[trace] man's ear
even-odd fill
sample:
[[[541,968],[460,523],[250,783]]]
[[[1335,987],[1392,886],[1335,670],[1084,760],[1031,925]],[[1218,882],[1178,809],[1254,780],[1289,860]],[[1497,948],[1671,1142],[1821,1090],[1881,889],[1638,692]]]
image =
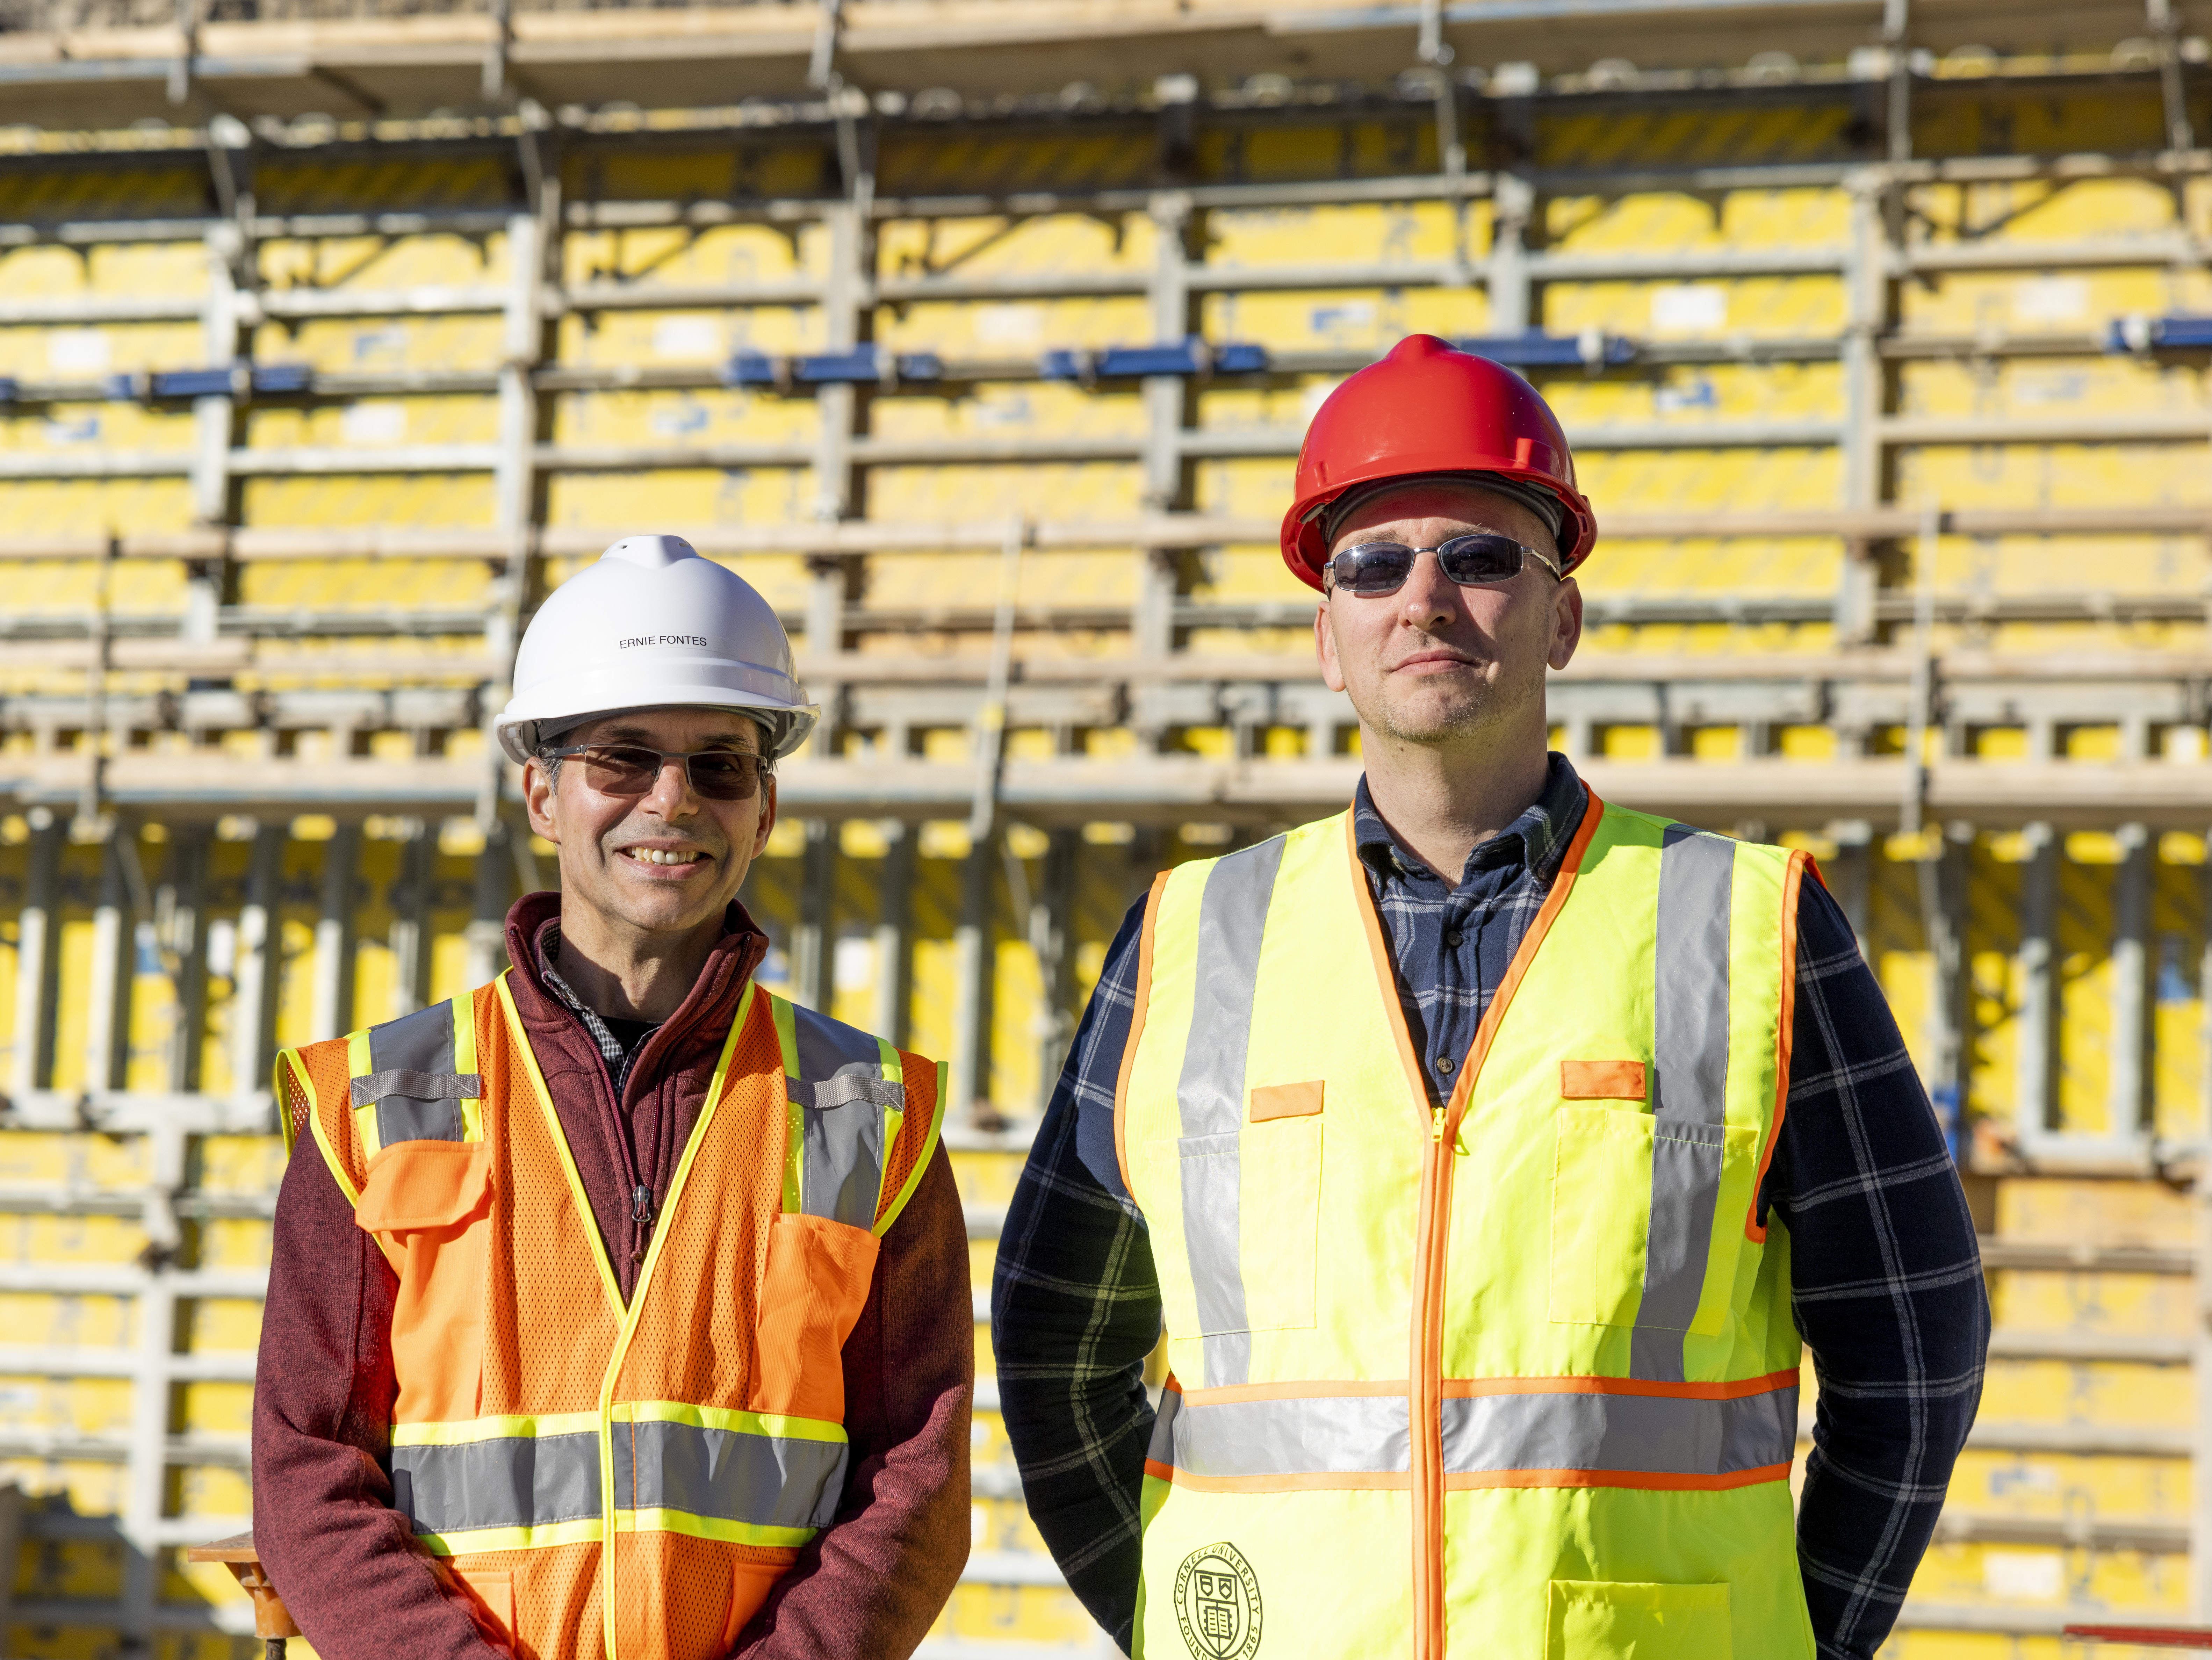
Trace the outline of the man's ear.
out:
[[[1583,603],[1578,585],[1572,577],[1561,578],[1554,593],[1553,625],[1548,658],[1551,669],[1559,671],[1565,669],[1577,648],[1583,624]]]
[[[761,811],[750,856],[757,859],[762,855],[776,821],[778,807],[775,779],[773,774],[763,771],[761,775]]]
[[[550,810],[555,792],[553,781],[538,759],[534,756],[523,764],[523,791],[529,824],[534,832],[557,845],[561,840]]]
[[[1328,599],[1325,596],[1317,606],[1314,623],[1316,654],[1324,683],[1330,691],[1340,693],[1346,690],[1346,684],[1337,656]]]

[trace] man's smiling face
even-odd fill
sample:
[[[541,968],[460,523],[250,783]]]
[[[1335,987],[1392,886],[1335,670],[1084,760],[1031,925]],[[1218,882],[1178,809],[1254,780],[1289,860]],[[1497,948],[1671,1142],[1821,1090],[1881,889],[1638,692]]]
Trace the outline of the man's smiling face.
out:
[[[741,801],[714,800],[698,794],[677,763],[665,763],[646,794],[626,799],[593,790],[580,757],[570,757],[552,778],[536,759],[526,769],[526,792],[532,828],[558,846],[564,913],[577,906],[597,912],[605,927],[648,933],[684,933],[718,926],[768,837],[775,818],[775,780],[764,773],[754,794]],[[562,735],[557,746],[628,745],[670,752],[722,749],[759,754],[763,729],[749,718],[724,709],[669,708],[611,714]]]
[[[1444,575],[1433,552],[1423,552],[1402,587],[1388,597],[1334,593],[1323,599],[1316,618],[1316,646],[1326,684],[1346,693],[1365,727],[1374,733],[1433,746],[1532,717],[1540,721],[1546,666],[1564,667],[1579,637],[1581,609],[1576,582],[1555,578],[1533,562],[1508,582],[1462,588]],[[1475,486],[1422,481],[1380,494],[1358,506],[1331,539],[1331,554],[1364,542],[1389,541],[1429,550],[1454,537],[1477,532],[1501,533],[1556,559],[1558,545],[1543,521],[1523,505]]]

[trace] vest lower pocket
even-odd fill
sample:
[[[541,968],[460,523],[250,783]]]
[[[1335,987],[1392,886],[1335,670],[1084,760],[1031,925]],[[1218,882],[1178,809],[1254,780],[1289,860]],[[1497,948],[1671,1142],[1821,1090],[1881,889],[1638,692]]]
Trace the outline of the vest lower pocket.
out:
[[[515,1602],[512,1572],[507,1572],[478,1571],[455,1566],[450,1571],[471,1598],[477,1622],[491,1639],[501,1645],[513,1645],[515,1629]]]
[[[1544,1660],[1733,1660],[1729,1587],[1725,1583],[1697,1584],[1554,1580],[1548,1583]]]
[[[355,1213],[357,1225],[373,1234],[399,1276],[390,1332],[398,1386],[395,1421],[430,1422],[473,1419],[479,1413],[493,1195],[489,1144],[408,1140],[384,1148],[370,1159]]]
[[[1562,1105],[1555,1113],[1556,1149],[1553,1184],[1549,1316],[1551,1321],[1715,1335],[1723,1323],[1756,1171],[1759,1133],[1754,1128],[1676,1123],[1632,1109]]]
[[[804,1213],[785,1213],[770,1228],[757,1321],[757,1377],[749,1410],[842,1422],[845,1414],[842,1348],[866,1305],[879,1250],[878,1239],[865,1230]]]

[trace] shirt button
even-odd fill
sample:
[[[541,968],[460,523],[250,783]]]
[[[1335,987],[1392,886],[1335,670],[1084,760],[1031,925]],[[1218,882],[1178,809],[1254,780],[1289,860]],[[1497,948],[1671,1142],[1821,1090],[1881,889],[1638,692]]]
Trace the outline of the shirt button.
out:
[[[1459,930],[1452,930],[1444,934],[1444,943],[1447,947],[1455,949],[1461,946],[1463,941],[1463,935]]]
[[[1447,1055],[1439,1058],[1436,1063],[1438,1072],[1444,1076],[1449,1076],[1456,1070],[1457,1061],[1450,1056]]]

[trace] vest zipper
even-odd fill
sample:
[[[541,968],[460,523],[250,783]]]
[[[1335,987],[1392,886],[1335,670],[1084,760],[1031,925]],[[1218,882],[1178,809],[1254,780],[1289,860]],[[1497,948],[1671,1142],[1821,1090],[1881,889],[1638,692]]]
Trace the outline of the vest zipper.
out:
[[[633,1263],[641,1263],[646,1254],[652,1227],[655,1219],[650,1189],[642,1183],[634,1188],[632,1219],[635,1228],[632,1257]]]

